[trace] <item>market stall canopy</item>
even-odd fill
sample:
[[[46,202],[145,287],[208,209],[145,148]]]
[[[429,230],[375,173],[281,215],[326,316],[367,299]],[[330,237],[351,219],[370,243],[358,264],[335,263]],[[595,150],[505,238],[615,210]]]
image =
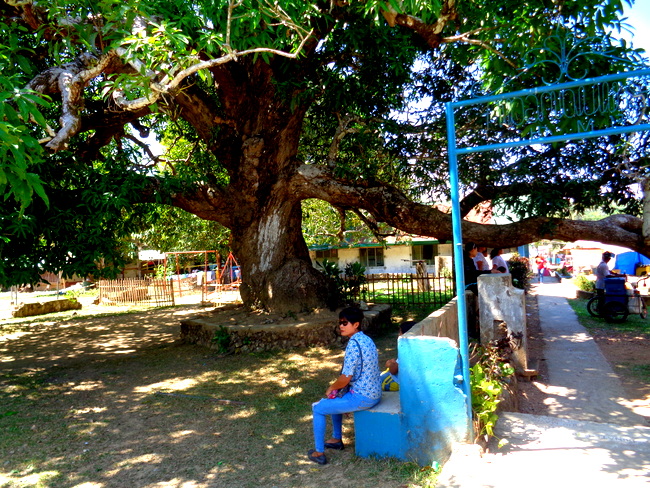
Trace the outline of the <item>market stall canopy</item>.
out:
[[[568,243],[561,249],[567,253],[567,254],[571,254],[571,251],[578,250],[590,250],[602,252],[607,251],[611,252],[617,255],[622,253],[631,252],[631,249],[623,247],[605,244],[595,241],[579,240],[574,242]]]
[[[637,252],[631,251],[617,254],[615,264],[615,269],[617,269],[621,272],[630,275],[636,275],[637,269],[650,264],[650,258],[647,257]]]
[[[579,240],[565,245],[561,250],[571,257],[569,260],[575,272],[592,272],[601,261],[602,254],[605,250],[611,252],[616,255],[632,251],[628,248],[609,245],[594,241]],[[610,261],[609,266],[613,265],[613,261]]]

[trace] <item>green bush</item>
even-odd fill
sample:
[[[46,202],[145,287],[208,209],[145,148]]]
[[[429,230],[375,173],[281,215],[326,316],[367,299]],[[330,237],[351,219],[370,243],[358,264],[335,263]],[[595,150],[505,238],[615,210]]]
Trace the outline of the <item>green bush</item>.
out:
[[[472,356],[475,360],[475,364],[470,369],[470,380],[472,396],[472,407],[475,432],[477,440],[482,437],[486,442],[494,435],[494,428],[498,419],[497,408],[502,399],[502,395],[515,371],[501,348],[491,343],[484,346],[474,345],[472,351]]]
[[[590,280],[583,274],[579,274],[573,279],[573,283],[581,290],[588,292],[595,292],[595,281]]]
[[[366,269],[360,262],[353,262],[351,263],[347,263],[344,269],[343,293],[347,301],[350,302],[359,297],[361,287],[366,281],[365,273]]]
[[[325,259],[321,262],[315,262],[321,271],[328,279],[330,283],[329,297],[328,300],[331,309],[341,305],[349,305],[359,297],[361,287],[366,281],[365,273],[366,269],[361,263],[356,262],[346,263],[344,270],[341,270],[335,262]]]

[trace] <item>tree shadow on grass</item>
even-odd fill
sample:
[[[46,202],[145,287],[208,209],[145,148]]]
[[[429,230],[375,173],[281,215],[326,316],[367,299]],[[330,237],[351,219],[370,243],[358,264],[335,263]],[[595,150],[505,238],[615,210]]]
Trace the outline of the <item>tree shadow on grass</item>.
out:
[[[0,485],[67,487],[79,485],[98,487],[220,487],[292,487],[329,486],[382,487],[397,486],[405,482],[402,462],[360,459],[354,456],[352,417],[345,420],[344,434],[349,447],[344,451],[327,452],[331,464],[321,467],[308,461],[305,454],[312,444],[311,403],[321,398],[326,387],[339,373],[343,352],[340,348],[313,348],[291,351],[223,357],[204,348],[175,343],[179,327],[151,314],[129,320],[85,320],[59,328],[41,327],[6,341],[0,348],[4,366],[0,377],[0,423],[4,434],[0,442]],[[385,359],[394,356],[394,337],[386,336],[377,340],[386,344]]]

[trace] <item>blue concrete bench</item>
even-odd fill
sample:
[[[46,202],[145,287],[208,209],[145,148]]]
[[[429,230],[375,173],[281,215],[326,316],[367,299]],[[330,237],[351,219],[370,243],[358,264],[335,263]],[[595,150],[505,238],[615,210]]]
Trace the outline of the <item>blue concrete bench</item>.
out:
[[[466,404],[466,396],[462,390],[462,380],[459,351],[455,341],[447,338],[423,335],[424,328],[418,324],[398,339],[399,376],[400,386],[399,392],[384,392],[380,403],[371,409],[354,413],[356,448],[356,455],[363,457],[392,457],[402,460],[415,462],[423,466],[430,465],[435,461],[442,463],[449,457],[454,442],[468,442],[469,426]]]

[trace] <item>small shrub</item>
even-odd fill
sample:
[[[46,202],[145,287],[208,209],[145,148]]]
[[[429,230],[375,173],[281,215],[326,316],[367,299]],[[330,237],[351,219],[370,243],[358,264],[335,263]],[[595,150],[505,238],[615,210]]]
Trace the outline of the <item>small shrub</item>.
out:
[[[219,352],[224,354],[229,352],[229,348],[231,343],[231,339],[230,334],[227,328],[222,325],[216,330],[212,340],[213,343],[217,344]]]
[[[329,260],[325,258],[320,262],[316,261],[317,266],[321,269],[322,273],[326,275],[328,278],[335,279],[339,278],[341,271],[336,262]]]
[[[328,301],[332,303],[334,309],[337,306],[348,304],[359,298],[361,287],[366,281],[365,273],[366,269],[362,264],[358,262],[346,263],[344,270],[341,270],[335,262],[325,259],[321,262],[317,262],[317,266],[321,269],[321,271],[329,280],[332,285],[330,291],[330,296]]]
[[[494,435],[494,428],[498,419],[497,410],[503,390],[507,387],[508,379],[516,372],[503,356],[501,350],[493,345],[489,344],[485,346],[475,345],[471,355],[477,359],[475,363],[470,369],[470,379],[472,402],[472,409],[474,418],[475,432],[478,439],[482,437],[486,442]]]
[[[72,290],[68,290],[64,293],[64,297],[70,299],[75,299],[81,297],[94,297],[99,294],[99,290],[94,288],[77,288]]]
[[[360,262],[354,262],[350,263],[347,263],[344,269],[343,294],[347,302],[350,302],[359,296],[361,287],[367,281],[365,274],[366,268]]]
[[[595,292],[595,281],[590,280],[583,274],[579,274],[572,280],[575,285],[581,290],[588,292]]]
[[[328,292],[327,303],[329,308],[333,310],[337,308],[342,302],[342,285],[341,270],[336,262],[325,259],[324,258],[321,262],[316,261],[317,266],[326,277],[328,284]]]

